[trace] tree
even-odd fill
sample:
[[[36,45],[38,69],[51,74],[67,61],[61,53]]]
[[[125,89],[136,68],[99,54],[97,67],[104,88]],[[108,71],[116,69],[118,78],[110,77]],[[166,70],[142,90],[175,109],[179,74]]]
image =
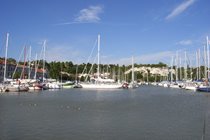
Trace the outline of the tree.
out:
[[[17,79],[19,79],[21,75],[21,73],[19,72],[15,72],[14,77],[12,78]]]

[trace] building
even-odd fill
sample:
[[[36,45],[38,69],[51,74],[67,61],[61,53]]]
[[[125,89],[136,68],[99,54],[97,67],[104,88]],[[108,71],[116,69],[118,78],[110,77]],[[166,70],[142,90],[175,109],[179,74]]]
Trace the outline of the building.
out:
[[[15,74],[20,75],[19,79],[20,78],[25,79],[34,79],[35,75],[35,70],[34,68],[30,68],[29,70],[29,66],[18,65],[13,63],[7,63],[6,68],[7,66],[6,71],[6,79],[10,79],[14,78]],[[5,62],[1,60],[0,61],[0,81],[1,83],[4,79],[4,72]],[[37,69],[36,75],[36,79],[42,79],[43,77],[43,69]],[[44,70],[44,77],[47,78],[48,76],[47,72],[48,71]],[[30,71],[30,75],[29,73]]]

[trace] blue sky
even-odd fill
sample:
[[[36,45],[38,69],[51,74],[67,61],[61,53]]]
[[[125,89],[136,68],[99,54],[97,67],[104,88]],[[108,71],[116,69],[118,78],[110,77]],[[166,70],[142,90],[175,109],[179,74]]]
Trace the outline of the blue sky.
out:
[[[130,64],[132,54],[135,58],[135,63],[157,63],[161,61],[170,65],[171,55],[173,55],[178,51],[180,56],[184,57],[183,52],[187,51],[189,58],[194,58],[195,51],[202,48],[205,42],[206,36],[210,36],[210,0],[124,0],[126,1],[118,0],[0,0],[0,51],[2,58],[4,55],[4,50],[7,31],[10,35],[8,53],[8,57],[19,58],[24,45],[32,47],[32,59],[35,59],[35,54],[40,54],[43,41],[47,39],[46,58],[49,61],[72,61],[76,63],[86,62],[95,43],[98,34],[101,34],[101,63]],[[97,54],[95,52],[93,57]]]

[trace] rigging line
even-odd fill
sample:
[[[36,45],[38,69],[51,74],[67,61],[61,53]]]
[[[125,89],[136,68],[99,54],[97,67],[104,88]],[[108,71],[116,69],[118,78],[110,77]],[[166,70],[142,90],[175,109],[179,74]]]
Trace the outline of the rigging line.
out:
[[[30,72],[29,74],[31,75],[33,70],[33,67],[34,66],[30,67],[32,66],[29,66]],[[30,63],[32,64],[30,65],[34,65],[35,62],[34,61]],[[35,70],[34,69],[34,71],[35,71]],[[30,77],[30,79],[31,79],[31,78]]]
[[[20,78],[25,74],[24,69],[24,67],[23,67]],[[24,62],[25,65],[27,58],[28,60],[28,53],[27,53],[24,59],[25,59]],[[26,54],[25,49],[27,49],[27,47],[25,46],[24,51]],[[24,79],[24,78],[23,77],[23,79]]]
[[[36,62],[37,66],[35,66],[35,72],[36,74],[41,60],[41,58],[43,51],[44,48],[44,44],[43,44],[39,57],[38,63],[37,64]],[[37,60],[36,59],[36,61],[37,61]]]
[[[89,75],[92,70],[94,64],[98,55],[96,55],[94,59],[94,62],[93,62],[89,71],[87,75]],[[86,75],[85,81],[87,81],[87,77]]]
[[[90,55],[87,60],[85,67],[83,70],[82,74],[83,76],[85,69],[86,71],[87,65],[87,64],[89,61],[92,55],[97,43],[97,38],[94,44],[94,46],[91,51]]]
[[[31,66],[29,66],[29,69],[30,69],[30,75],[32,74],[33,70],[34,69],[35,72],[35,60],[33,60],[31,59],[30,61],[31,61],[30,64]],[[34,68],[33,68],[34,67]]]
[[[19,65],[20,60],[22,57],[22,56],[25,46],[24,46],[19,57],[18,62],[16,65],[15,69],[13,73],[12,78],[13,79],[17,69]]]

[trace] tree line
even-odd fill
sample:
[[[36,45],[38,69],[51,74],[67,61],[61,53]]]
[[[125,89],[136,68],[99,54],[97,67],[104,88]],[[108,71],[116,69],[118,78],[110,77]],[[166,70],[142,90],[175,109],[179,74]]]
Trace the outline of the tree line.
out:
[[[77,80],[84,81],[85,77],[80,77],[80,79],[78,79],[78,75],[83,73],[84,74],[88,74],[86,73],[92,74],[97,72],[97,64],[93,64],[89,63],[75,64],[71,61],[62,62],[56,61],[52,61],[54,62],[45,62],[46,68],[48,72],[49,77],[59,80],[70,80],[72,81]],[[100,69],[100,73],[110,73],[109,78],[112,78],[116,80],[123,80],[130,81],[131,79],[131,71],[129,74],[125,75],[124,73],[132,67],[131,65],[127,65],[111,64],[101,64],[99,65]],[[161,62],[157,63],[159,64],[134,64],[134,67],[143,67],[143,66],[147,67],[158,68],[167,67],[167,65]],[[135,79],[143,80],[146,81],[145,77],[144,77],[143,73],[138,72],[136,73],[135,74]],[[150,81],[154,81],[156,79],[151,75],[149,75],[149,79]],[[44,63],[40,63],[40,67],[42,67],[42,64]]]
[[[87,73],[92,74],[97,72],[97,64],[85,63],[80,64],[76,64],[71,61],[67,61],[63,62],[59,61],[54,61],[50,62],[44,61],[45,65],[45,68],[47,72],[47,78],[51,78],[59,80],[68,80],[72,81],[77,80],[84,81],[86,77],[80,77],[80,79],[78,79],[78,75],[83,73],[83,74]],[[110,77],[108,78],[113,78],[117,81],[118,80],[123,80],[130,81],[131,79],[131,71],[130,73],[126,75],[124,74],[127,70],[131,69],[132,65],[128,65],[110,64],[100,64],[100,73],[110,73]],[[140,72],[135,72],[135,79],[141,81],[147,81],[147,80],[151,82],[155,81],[170,80],[170,73],[168,79],[164,79],[159,75],[153,75],[148,72],[150,74],[146,77],[145,74]],[[161,68],[166,67],[168,66],[164,63],[160,62],[157,64],[134,64],[134,67],[142,67]],[[188,67],[187,69],[187,73],[188,77],[190,77],[194,79],[196,79],[196,68],[192,68]],[[35,68],[35,64],[39,64],[38,68],[42,69],[43,67],[43,60],[39,60],[30,62],[31,64],[30,68]],[[178,68],[178,75],[184,77],[184,68],[182,67],[183,68]],[[7,63],[17,64],[16,60],[12,58],[7,58]],[[201,66],[201,77],[204,77],[204,68],[205,67]],[[19,62],[19,65],[24,65],[24,62]],[[25,65],[29,66],[29,62],[25,62]],[[0,58],[1,61],[4,61],[4,58]],[[173,75],[173,79],[175,79],[175,75]],[[180,71],[182,71],[181,75]],[[167,68],[170,69],[170,67]]]
[[[79,64],[75,64],[71,61],[67,61],[63,62],[59,61],[55,61],[49,62],[41,60],[36,60],[38,61],[31,61],[30,64],[31,64],[30,68],[35,68],[35,64],[37,64],[39,69],[43,69],[43,65],[45,62],[45,68],[47,72],[47,78],[51,78],[59,80],[68,80],[72,81],[77,80],[84,81],[86,77],[80,77],[80,79],[78,79],[78,75],[83,73],[84,74],[88,74],[86,73],[92,74],[97,72],[97,64],[93,64],[89,63],[85,64],[86,63]],[[112,78],[116,80],[121,80],[130,81],[131,79],[131,71],[130,73],[126,75],[124,74],[127,70],[131,69],[132,65],[107,64],[100,64],[100,73],[110,73],[110,77],[108,78]],[[166,80],[171,80],[170,74],[169,72],[168,79],[165,78],[167,77],[162,77],[159,75],[152,75],[148,70],[148,74],[146,77],[144,73],[139,72],[135,72],[135,80],[143,81],[147,81],[148,80],[150,82]],[[134,64],[134,67],[142,67],[161,68],[166,67],[168,66],[164,63],[160,62],[157,64]],[[192,79],[196,79],[197,69],[198,68],[193,68],[188,66],[186,71],[187,77]],[[180,79],[184,77],[184,73],[185,73],[184,67],[182,67],[177,69],[178,78]],[[6,62],[12,64],[17,65],[15,64],[19,63],[19,65],[24,65],[24,62],[18,62],[14,59],[12,58],[8,58]],[[204,66],[200,66],[200,71],[201,75],[200,78],[204,78],[205,74],[204,73]],[[0,57],[0,61],[4,62],[4,57]],[[25,65],[28,66],[30,62],[25,62]],[[173,79],[175,79],[175,75],[173,73]],[[19,77],[20,73],[18,76],[16,73],[16,77]],[[175,66],[173,66],[173,69],[175,69]],[[170,69],[170,67],[167,68]]]

